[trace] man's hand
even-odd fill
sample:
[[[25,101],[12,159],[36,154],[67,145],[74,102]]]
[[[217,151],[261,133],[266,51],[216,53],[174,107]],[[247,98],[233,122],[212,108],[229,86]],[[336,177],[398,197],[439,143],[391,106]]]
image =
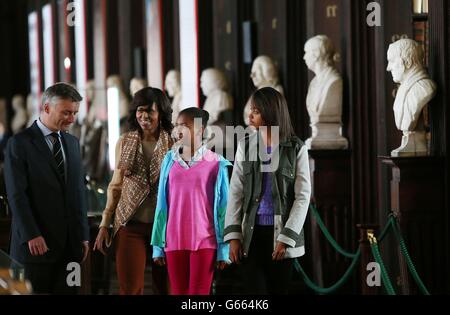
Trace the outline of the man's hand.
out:
[[[285,255],[287,245],[281,242],[277,242],[277,244],[275,250],[272,255],[272,260],[274,260],[278,261],[283,259]]]
[[[156,257],[158,258],[154,258],[153,260],[156,265],[160,266],[164,266],[166,265],[166,261],[164,257]]]
[[[93,250],[95,251],[97,249],[104,255],[106,255],[106,250],[105,252],[106,246],[105,242],[109,242],[109,235],[106,227],[101,227],[97,236],[96,240],[94,244]],[[105,243],[105,248],[103,247],[104,245]]]
[[[235,239],[230,241],[229,253],[230,259],[233,263],[239,264],[241,259],[242,259],[243,253],[242,248],[241,241],[237,239]]]
[[[83,257],[81,263],[83,264],[87,258],[88,257],[89,249],[89,243],[88,241],[84,241],[82,242],[83,246]]]
[[[28,241],[28,243],[29,249],[31,253],[32,256],[40,256],[44,255],[48,250],[49,252],[49,248],[48,248],[44,238],[41,236],[40,236]]]

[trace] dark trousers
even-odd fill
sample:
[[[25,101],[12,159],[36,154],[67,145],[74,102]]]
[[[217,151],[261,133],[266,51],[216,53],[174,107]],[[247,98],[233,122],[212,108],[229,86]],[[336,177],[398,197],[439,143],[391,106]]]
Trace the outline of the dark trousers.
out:
[[[40,263],[24,264],[25,272],[25,278],[31,282],[33,291],[33,294],[46,294],[69,295],[77,294],[77,286],[68,286],[67,277],[75,270],[73,269],[66,270],[69,263],[78,261],[73,256],[69,242],[66,242],[66,249],[55,262],[47,263]],[[74,277],[68,277],[71,279]],[[81,280],[81,273],[80,278]]]
[[[148,224],[136,222],[130,222],[125,226],[120,228],[116,236],[116,267],[120,289],[119,295],[142,295],[144,292],[144,276],[147,260],[151,260],[152,274],[152,286],[154,294],[165,295],[168,293],[168,281],[167,268],[159,266],[153,263],[152,254],[152,247],[150,244],[150,240],[152,229],[152,224]]]
[[[243,283],[245,294],[259,294],[257,295],[268,294],[272,295],[279,294],[288,294],[292,273],[292,269],[293,259],[284,259],[280,261],[272,261],[272,254],[274,250],[273,239],[274,230],[273,226],[261,226],[255,225],[251,243],[247,257],[243,260],[241,269],[244,282]]]

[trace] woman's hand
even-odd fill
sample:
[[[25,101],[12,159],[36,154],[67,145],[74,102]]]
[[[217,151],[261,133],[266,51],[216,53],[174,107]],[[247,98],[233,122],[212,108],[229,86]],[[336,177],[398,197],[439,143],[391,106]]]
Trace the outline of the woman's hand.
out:
[[[101,227],[98,233],[93,249],[94,251],[97,249],[104,255],[108,254],[106,252],[107,243],[109,243],[109,235],[108,231],[106,227]]]
[[[229,253],[230,259],[233,263],[239,264],[241,259],[242,259],[243,253],[241,241],[237,239],[235,239],[230,241]]]
[[[279,261],[283,259],[284,259],[285,254],[287,245],[281,242],[277,242],[276,248],[275,249],[272,255],[272,260]]]

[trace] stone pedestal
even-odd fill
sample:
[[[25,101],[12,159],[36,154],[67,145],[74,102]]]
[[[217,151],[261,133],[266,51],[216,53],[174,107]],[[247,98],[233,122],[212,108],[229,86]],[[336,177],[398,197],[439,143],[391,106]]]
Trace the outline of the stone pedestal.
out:
[[[446,268],[448,257],[448,236],[449,218],[445,211],[445,201],[444,196],[445,192],[444,171],[444,158],[428,157],[380,157],[381,161],[391,169],[391,209],[396,215],[399,221],[401,232],[405,240],[408,251],[420,277],[431,294],[444,293],[447,286],[448,272]],[[404,258],[398,248],[400,269],[401,294],[420,294],[418,288],[410,274]]]
[[[392,157],[408,157],[423,156],[427,156],[427,147],[426,136],[425,131],[413,131],[409,132],[405,132],[402,137],[402,141],[400,147],[392,151],[391,154]]]
[[[312,134],[311,138],[307,139],[305,143],[310,150],[343,150],[348,148],[348,140],[342,136],[342,127],[340,123],[314,123],[316,124],[311,124]]]

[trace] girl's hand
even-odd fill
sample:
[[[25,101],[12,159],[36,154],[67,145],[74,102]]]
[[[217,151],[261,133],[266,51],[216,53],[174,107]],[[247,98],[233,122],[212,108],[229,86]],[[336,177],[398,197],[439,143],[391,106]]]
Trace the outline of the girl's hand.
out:
[[[287,245],[281,242],[277,242],[277,244],[275,250],[272,255],[272,260],[278,261],[283,259],[285,255]]]
[[[241,259],[242,259],[242,248],[241,241],[237,239],[235,239],[230,241],[229,253],[230,259],[233,263],[239,264]]]
[[[153,260],[156,265],[160,266],[164,266],[166,265],[166,261],[164,257],[156,257],[158,258],[154,258]]]
[[[219,270],[224,270],[228,265],[226,261],[219,261],[217,262],[216,263],[216,268]]]

